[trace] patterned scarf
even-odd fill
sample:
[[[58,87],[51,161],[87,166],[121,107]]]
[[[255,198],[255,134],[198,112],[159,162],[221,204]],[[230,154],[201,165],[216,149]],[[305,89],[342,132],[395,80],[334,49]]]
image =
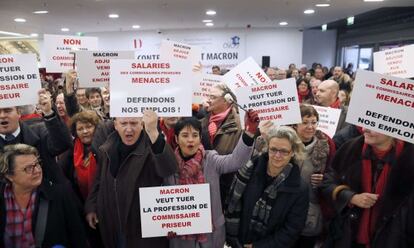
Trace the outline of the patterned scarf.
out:
[[[182,157],[178,146],[176,149],[175,154],[179,167],[178,177],[178,181],[179,185],[196,184],[201,184],[206,182],[203,172],[202,161],[204,159],[205,153],[204,147],[201,144],[193,157],[186,161]],[[178,238],[185,240],[195,240],[200,243],[207,242],[207,234],[194,234],[192,235],[186,235],[178,236]]]
[[[77,178],[78,185],[82,196],[85,201],[89,193],[92,189],[92,185],[96,174],[97,169],[95,157],[93,155],[90,151],[85,159],[84,151],[84,146],[81,142],[79,138],[76,138],[75,141],[73,157],[74,161],[74,166]]]
[[[214,115],[212,113],[209,119],[208,132],[209,132],[210,140],[211,144],[213,144],[215,136],[217,132],[219,127],[224,120],[232,109],[231,105],[228,109],[221,113]]]

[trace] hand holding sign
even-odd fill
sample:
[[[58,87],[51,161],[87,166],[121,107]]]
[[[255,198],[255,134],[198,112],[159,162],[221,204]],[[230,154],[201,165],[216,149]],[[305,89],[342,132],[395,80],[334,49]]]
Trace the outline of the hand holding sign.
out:
[[[145,110],[143,113],[143,119],[145,130],[147,133],[150,139],[152,144],[154,144],[159,134],[157,127],[157,123],[158,117],[156,113],[154,111],[150,110]]]
[[[245,117],[245,131],[248,136],[253,137],[255,134],[259,125],[260,119],[259,121],[258,112],[256,111],[254,111],[250,109],[246,114]]]
[[[38,91],[39,101],[39,105],[38,105],[40,109],[44,115],[50,115],[53,113],[52,106],[51,98],[50,93],[49,93],[44,89],[42,89]]]

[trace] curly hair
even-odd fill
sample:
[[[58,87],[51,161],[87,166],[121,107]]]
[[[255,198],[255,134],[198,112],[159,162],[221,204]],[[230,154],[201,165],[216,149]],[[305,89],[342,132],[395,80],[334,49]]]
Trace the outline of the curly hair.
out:
[[[89,123],[96,127],[100,121],[100,119],[96,112],[91,110],[85,110],[76,114],[71,118],[71,122],[70,124],[72,135],[75,137],[77,137],[76,130],[76,124],[79,122],[85,123]]]
[[[38,151],[35,147],[25,144],[15,144],[11,145],[8,145],[3,148],[2,153],[0,156],[0,180],[2,181],[7,180],[5,176],[8,175],[12,175],[14,174],[15,166],[15,158],[20,155],[33,155],[37,157],[39,157],[39,155]]]

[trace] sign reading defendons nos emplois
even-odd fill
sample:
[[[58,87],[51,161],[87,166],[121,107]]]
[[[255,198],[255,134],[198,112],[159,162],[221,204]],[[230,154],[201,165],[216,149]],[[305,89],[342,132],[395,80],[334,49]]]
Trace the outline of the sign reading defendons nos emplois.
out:
[[[380,74],[362,70],[358,70],[356,76],[353,92],[347,115],[347,122],[373,130],[414,144],[414,81]]]

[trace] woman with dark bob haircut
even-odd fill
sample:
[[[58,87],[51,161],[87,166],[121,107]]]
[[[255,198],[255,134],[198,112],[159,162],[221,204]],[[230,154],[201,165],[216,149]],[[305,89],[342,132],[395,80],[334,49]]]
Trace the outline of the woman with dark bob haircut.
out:
[[[181,119],[175,126],[175,136],[178,146],[175,150],[175,154],[179,167],[179,171],[173,176],[166,179],[167,185],[176,185],[199,184],[207,183],[210,184],[210,190],[213,232],[178,236],[170,240],[170,248],[177,248],[216,247],[223,247],[225,242],[225,235],[224,218],[221,205],[219,179],[222,174],[236,171],[248,161],[253,150],[254,136],[258,127],[258,117],[256,112],[250,111],[246,114],[245,123],[245,130],[232,154],[226,155],[220,155],[214,150],[205,150],[201,141],[201,125],[199,121],[193,117]]]

